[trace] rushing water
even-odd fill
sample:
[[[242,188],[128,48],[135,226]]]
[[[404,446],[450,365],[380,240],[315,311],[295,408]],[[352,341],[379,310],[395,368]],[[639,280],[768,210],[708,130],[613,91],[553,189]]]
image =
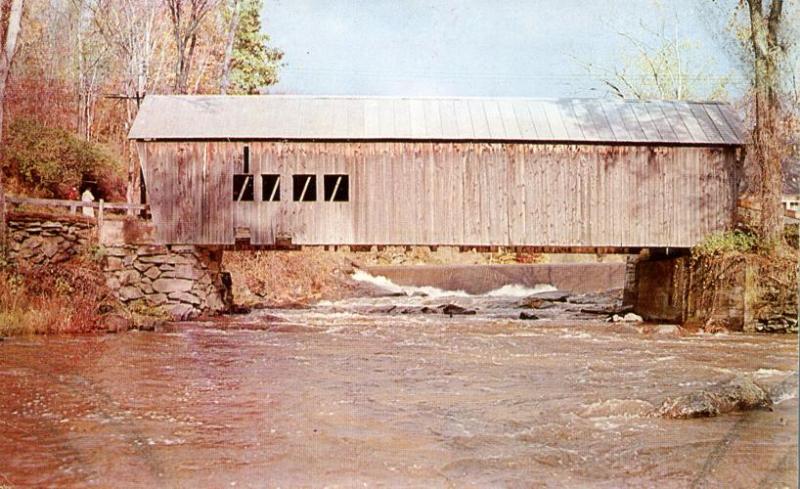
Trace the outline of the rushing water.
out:
[[[798,358],[796,337],[733,334],[670,336],[643,333],[635,326],[563,319],[516,321],[515,298],[497,292],[491,297],[394,297],[325,303],[307,310],[270,310],[203,323],[182,323],[158,333],[133,333],[88,337],[14,338],[0,342],[0,486],[105,487],[785,487],[796,486],[798,409],[796,389],[783,388],[774,410],[732,414],[711,419],[667,420],[648,415],[666,397],[685,393],[746,373],[767,387],[778,385],[795,371]],[[434,307],[448,301],[478,309],[474,317],[415,313],[420,306]]]

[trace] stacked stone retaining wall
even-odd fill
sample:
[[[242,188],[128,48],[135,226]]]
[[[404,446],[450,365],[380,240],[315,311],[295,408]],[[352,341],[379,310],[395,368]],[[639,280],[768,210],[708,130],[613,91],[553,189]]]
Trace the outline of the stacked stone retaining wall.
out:
[[[230,281],[226,273],[221,270],[222,251],[192,246],[120,245],[104,246],[106,281],[112,290],[116,290],[120,300],[133,310],[151,310],[167,313],[174,319],[187,319],[203,314],[212,314],[226,311],[231,305]]]
[[[8,213],[7,229],[6,259],[13,263],[24,262],[37,265],[61,263],[87,250],[87,248],[96,242],[96,223],[94,219],[80,216],[47,214],[43,213]]]
[[[187,319],[203,314],[213,314],[227,311],[231,305],[231,287],[229,275],[221,269],[223,250],[205,247],[152,245],[151,225],[134,220],[105,219],[99,230],[95,218],[74,215],[22,212],[8,212],[7,217],[7,233],[3,259],[16,264],[40,265],[62,263],[81,253],[90,252],[103,255],[103,268],[107,284],[120,300],[133,311],[146,314],[167,315],[174,319]]]

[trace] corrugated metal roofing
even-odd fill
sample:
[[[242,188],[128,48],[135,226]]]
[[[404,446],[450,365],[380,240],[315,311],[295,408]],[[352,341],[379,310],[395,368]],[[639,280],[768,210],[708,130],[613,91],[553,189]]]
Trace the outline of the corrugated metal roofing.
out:
[[[648,101],[608,99],[446,98],[283,96],[271,95],[249,96],[173,96],[151,95],[146,97],[129,134],[130,139],[202,140],[207,139],[325,140],[403,140],[572,142],[717,145],[739,145],[743,143],[742,123],[730,105],[713,102]]]

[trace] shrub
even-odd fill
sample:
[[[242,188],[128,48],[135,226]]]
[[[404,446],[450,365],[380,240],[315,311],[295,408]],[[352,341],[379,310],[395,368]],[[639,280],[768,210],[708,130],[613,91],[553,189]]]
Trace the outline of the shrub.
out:
[[[757,243],[757,237],[751,233],[739,230],[710,234],[700,243],[693,248],[692,253],[693,257],[707,257],[725,255],[736,253],[748,253],[755,250]]]
[[[0,268],[0,336],[8,335],[89,332],[102,327],[103,315],[117,309],[118,305],[105,284],[97,264],[88,260],[78,258],[64,264],[15,268],[7,266]]]
[[[64,198],[72,187],[80,188],[83,182],[96,182],[95,188],[100,190],[100,197],[111,199],[117,197],[122,193],[122,165],[104,147],[84,140],[63,129],[45,126],[35,121],[26,119],[17,119],[10,124],[5,142],[5,160],[2,164],[4,173],[11,179],[15,179],[26,193],[47,197]]]

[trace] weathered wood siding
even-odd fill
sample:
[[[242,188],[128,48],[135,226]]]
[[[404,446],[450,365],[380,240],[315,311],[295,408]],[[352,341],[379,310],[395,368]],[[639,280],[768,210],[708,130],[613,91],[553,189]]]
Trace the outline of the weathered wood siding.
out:
[[[159,240],[164,243],[233,244],[235,228],[249,228],[252,244],[269,245],[285,235],[295,244],[535,246],[594,247],[686,247],[694,245],[708,233],[730,227],[735,207],[738,166],[735,148],[715,147],[519,144],[508,143],[339,142],[137,142]],[[243,146],[250,146],[250,171],[255,177],[254,202],[233,202],[233,174],[242,171]],[[323,200],[324,174],[349,174],[350,202],[327,202]],[[292,174],[317,174],[317,202],[292,201]],[[261,202],[261,174],[281,174],[281,202]]]

